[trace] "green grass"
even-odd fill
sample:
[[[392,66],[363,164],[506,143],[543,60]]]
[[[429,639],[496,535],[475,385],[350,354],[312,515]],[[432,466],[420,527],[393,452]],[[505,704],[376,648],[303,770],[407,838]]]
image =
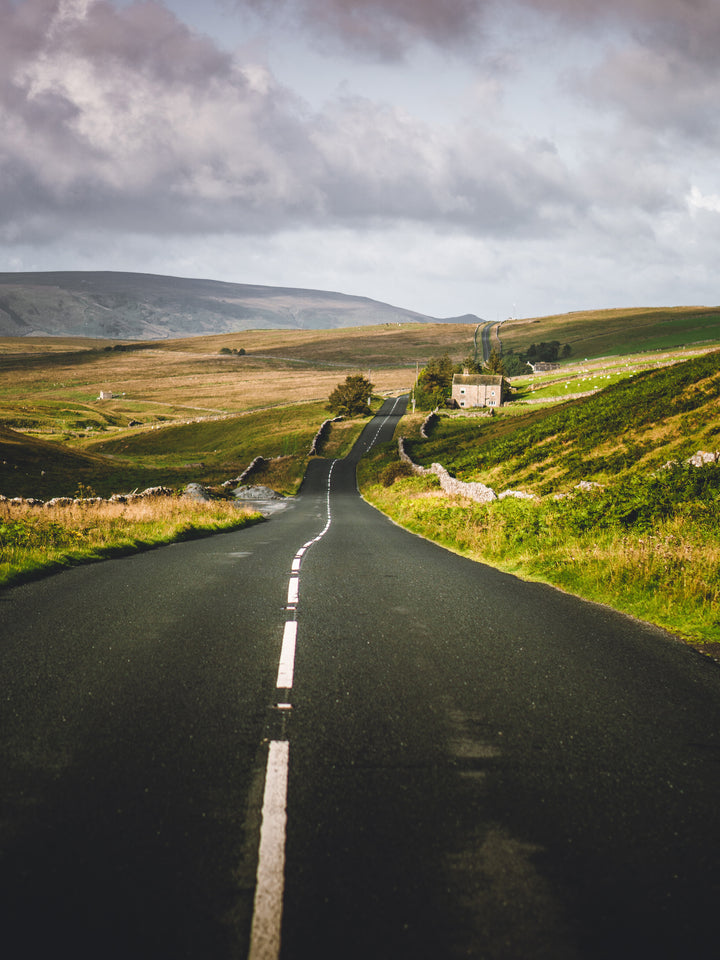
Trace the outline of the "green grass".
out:
[[[324,403],[295,405],[215,420],[126,430],[119,436],[107,439],[87,439],[73,448],[0,428],[0,492],[9,497],[22,496],[42,498],[74,495],[79,483],[91,486],[101,495],[160,485],[178,488],[192,481],[215,485],[240,475],[255,457],[283,458],[283,463],[264,473],[262,483],[272,478],[280,493],[294,493],[302,481],[312,441],[321,423],[329,416]],[[333,424],[325,451],[328,456],[342,456],[348,450],[367,420]]]
[[[534,343],[556,341],[570,344],[573,351],[571,361],[610,356],[624,356],[642,351],[657,351],[695,344],[720,343],[720,309],[716,307],[676,307],[672,308],[657,308],[584,311],[538,318],[505,321],[499,331],[503,348],[521,352]]]
[[[511,419],[500,417],[489,420],[457,417],[442,417],[430,440],[416,448],[418,462],[427,465],[438,460],[464,480],[478,479],[500,490],[520,486],[539,494],[566,492],[580,480],[612,481],[636,469],[652,470],[673,458],[683,459],[700,449],[717,446],[720,411],[720,353],[713,352],[679,364],[643,372],[609,386],[587,398],[537,410],[529,407],[524,415]]]
[[[376,469],[364,465],[361,489],[366,498],[402,526],[466,556],[527,579],[545,582],[659,625],[701,646],[720,642],[720,512],[716,501],[704,516],[698,503],[694,515],[658,517],[641,526],[610,523],[579,529],[564,521],[561,507],[549,500],[536,503],[509,499],[484,506],[442,496],[433,478],[399,479],[389,489],[376,481]]]
[[[362,494],[403,526],[461,553],[530,579],[538,579],[660,625],[700,646],[720,643],[720,464],[664,466],[670,460],[681,461],[700,449],[715,451],[720,445],[720,354],[716,353],[649,372],[610,386],[588,398],[510,418],[479,419],[442,416],[429,441],[418,438],[418,418],[408,418],[400,429],[413,440],[408,444],[416,463],[441,463],[461,479],[482,481],[499,490],[519,487],[538,496],[533,502],[508,499],[483,506],[442,494],[435,477],[408,478],[389,467],[397,461],[397,449],[390,444],[360,465]],[[600,485],[588,491],[574,489],[581,479]]]
[[[661,624],[699,643],[719,640],[717,500],[712,470],[686,475],[669,491],[646,480],[669,460],[720,447],[720,355],[707,354],[679,364],[678,344],[720,337],[719,313],[707,307],[660,311],[608,311],[502,325],[503,342],[571,341],[574,361],[543,377],[518,378],[519,396],[544,402],[506,408],[495,417],[442,416],[429,441],[417,439],[423,416],[406,417],[403,426],[419,463],[441,462],[463,480],[479,480],[499,490],[519,487],[541,496],[537,503],[506,501],[483,508],[441,496],[433,480],[399,479],[386,488],[377,478],[398,456],[391,446],[361,465],[363,489],[380,507],[411,528],[466,554],[527,577],[541,579]],[[327,414],[325,398],[346,373],[375,368],[370,377],[385,390],[404,390],[413,382],[415,361],[449,352],[457,360],[471,352],[473,327],[412,327],[333,331],[249,331],[244,335],[140,345],[129,351],[106,351],[65,343],[0,345],[0,494],[43,498],[74,494],[81,484],[104,495],[162,484],[176,489],[192,480],[214,485],[239,474],[258,454],[270,463],[252,479],[286,493],[295,493],[306,468],[311,441]],[[125,516],[111,544],[91,543],[87,521],[80,532],[48,528],[34,560],[26,542],[28,563],[62,563],[154,542],[153,537],[191,535],[185,519],[169,533],[152,534]],[[323,455],[344,456],[366,421],[333,424]],[[34,514],[2,536],[17,545],[42,515]],[[580,497],[573,489],[580,479],[597,481],[606,489]],[[246,357],[218,357],[225,344],[249,350]],[[110,403],[96,400],[99,389],[110,387],[118,396]],[[563,402],[565,393],[597,392],[582,400]],[[629,353],[673,346],[673,354]],[[10,423],[33,434],[7,428]]]

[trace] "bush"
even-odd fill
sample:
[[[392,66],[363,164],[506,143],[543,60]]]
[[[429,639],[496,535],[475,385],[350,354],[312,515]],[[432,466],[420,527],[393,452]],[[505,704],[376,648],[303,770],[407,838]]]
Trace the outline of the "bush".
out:
[[[407,478],[413,476],[413,472],[409,464],[398,460],[387,465],[380,473],[378,478],[380,483],[385,487],[389,487],[393,485],[396,480]]]

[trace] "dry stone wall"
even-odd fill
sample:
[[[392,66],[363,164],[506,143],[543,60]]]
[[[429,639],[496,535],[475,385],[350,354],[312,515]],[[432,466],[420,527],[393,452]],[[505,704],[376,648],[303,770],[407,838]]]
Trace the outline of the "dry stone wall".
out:
[[[439,478],[441,489],[450,496],[461,496],[484,504],[509,497],[527,500],[539,500],[535,494],[517,490],[507,490],[498,495],[493,489],[478,482],[464,482],[452,477],[442,465],[433,463],[429,469],[413,462],[405,448],[405,437],[400,437],[398,441],[398,451],[400,460],[409,466],[415,475],[434,475]],[[699,451],[685,461],[688,465],[699,467],[709,463],[720,463],[720,451],[711,452]],[[600,484],[590,481],[581,481],[574,488],[584,493],[600,488]],[[557,494],[556,500],[568,495]],[[665,466],[670,466],[677,461],[671,461]]]
[[[401,461],[409,465],[414,474],[421,475],[427,475],[432,474],[438,477],[442,491],[449,495],[466,497],[477,502],[486,503],[491,502],[497,499],[496,493],[490,488],[478,482],[467,483],[452,477],[442,465],[435,463],[430,467],[426,468],[414,463],[405,450],[405,437],[400,437],[398,443],[398,450]]]

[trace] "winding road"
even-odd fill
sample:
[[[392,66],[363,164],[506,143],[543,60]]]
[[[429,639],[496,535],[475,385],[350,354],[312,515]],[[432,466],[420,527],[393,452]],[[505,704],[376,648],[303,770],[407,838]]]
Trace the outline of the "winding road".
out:
[[[300,494],[269,521],[251,528],[74,569],[0,593],[1,682],[0,943],[8,960],[48,957],[173,960],[382,960],[672,958],[717,956],[716,908],[720,891],[720,671],[717,665],[655,628],[541,585],[526,583],[455,555],[400,529],[359,498],[355,480],[356,460],[376,443],[390,440],[405,401],[388,401],[344,461],[313,460]]]

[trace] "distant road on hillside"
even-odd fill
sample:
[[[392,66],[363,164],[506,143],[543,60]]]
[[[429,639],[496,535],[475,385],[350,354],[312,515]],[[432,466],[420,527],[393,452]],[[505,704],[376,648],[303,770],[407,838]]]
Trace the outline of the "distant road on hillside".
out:
[[[537,583],[524,583],[402,531],[359,497],[354,474],[359,455],[390,438],[406,402],[389,400],[344,461],[313,460],[300,495],[266,524],[76,569],[0,593],[0,748],[2,752],[0,926],[4,956],[30,959],[66,952],[78,960],[237,960],[256,947],[252,960],[448,960],[471,957],[505,960],[678,960],[709,960],[717,955],[716,909],[720,890],[720,669],[660,630]]]
[[[489,359],[492,351],[491,340],[492,330],[500,325],[496,323],[486,321],[480,330],[482,353],[482,359],[485,364]]]

